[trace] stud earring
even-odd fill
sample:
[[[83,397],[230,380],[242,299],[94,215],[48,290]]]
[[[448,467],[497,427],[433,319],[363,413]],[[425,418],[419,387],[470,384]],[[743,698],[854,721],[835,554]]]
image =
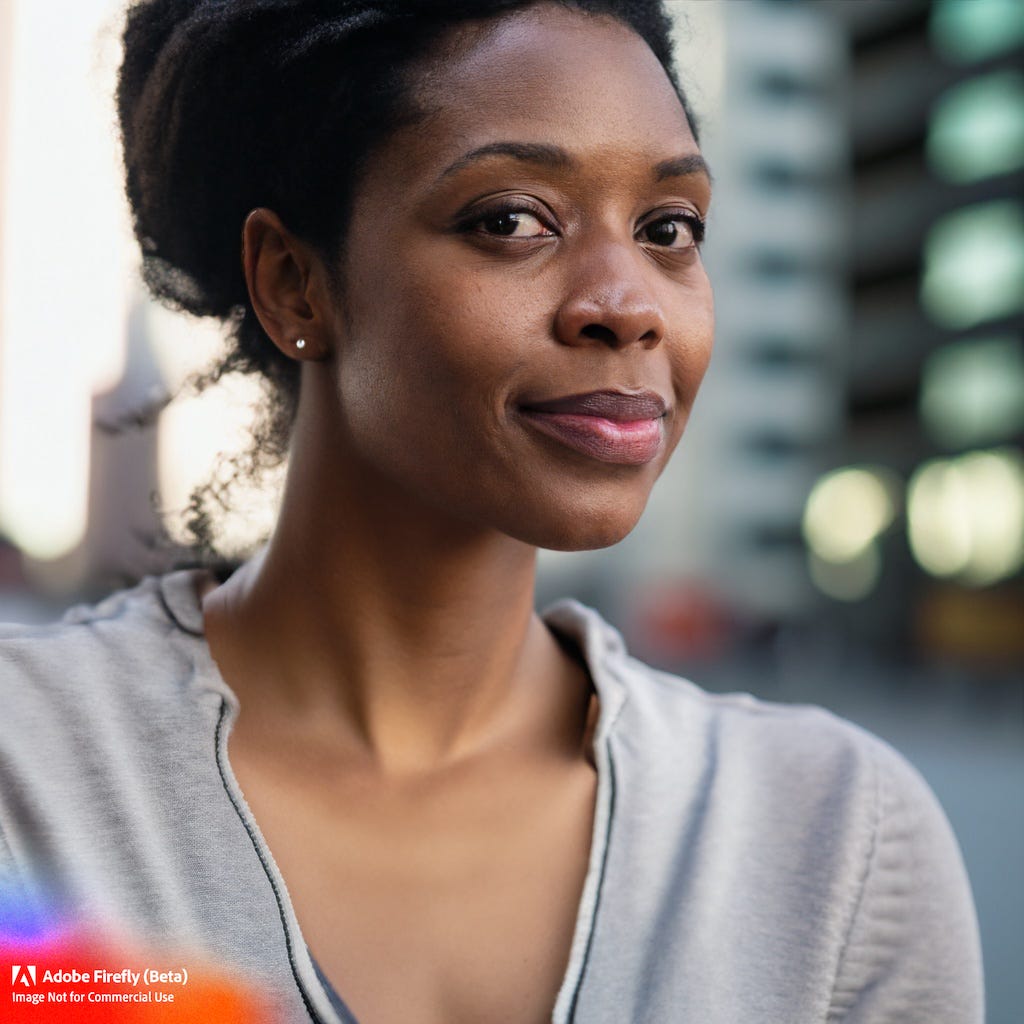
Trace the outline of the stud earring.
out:
[[[306,346],[306,341],[303,337],[296,340],[295,345],[297,349],[304,349]]]

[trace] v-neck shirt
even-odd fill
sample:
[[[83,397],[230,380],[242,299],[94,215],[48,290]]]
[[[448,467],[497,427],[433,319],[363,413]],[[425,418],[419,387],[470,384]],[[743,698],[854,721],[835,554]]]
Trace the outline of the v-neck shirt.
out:
[[[715,695],[630,657],[619,634],[591,609],[563,600],[543,613],[548,626],[579,649],[595,686],[600,710],[594,738],[597,790],[590,856],[564,978],[552,1014],[552,1024],[694,1024],[864,1022],[980,1024],[983,1015],[979,942],[973,904],[956,841],[933,795],[914,769],[884,742],[818,708],[767,703],[744,694]],[[310,957],[282,878],[231,770],[226,745],[239,703],[218,672],[203,634],[198,571],[156,576],[48,627],[0,626],[0,901],[49,901],[64,918],[204,955],[274,996],[286,1023],[357,1024]]]

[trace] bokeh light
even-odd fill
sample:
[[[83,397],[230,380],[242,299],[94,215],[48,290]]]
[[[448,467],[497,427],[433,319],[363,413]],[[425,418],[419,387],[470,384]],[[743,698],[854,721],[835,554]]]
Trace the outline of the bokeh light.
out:
[[[941,445],[956,448],[988,443],[1010,436],[1024,428],[1024,344],[1020,339],[1010,336],[985,339],[974,339],[947,345],[932,353],[923,367],[920,397],[920,413],[928,434]]]
[[[926,239],[924,252],[925,268],[922,284],[922,303],[929,315],[941,326],[952,329],[964,329],[985,321],[1011,315],[1024,309],[1024,207],[1014,200],[1000,200],[966,207],[948,214],[935,223]]]
[[[809,552],[808,570],[815,585],[827,595],[843,600],[859,600],[868,595],[877,583],[881,572],[881,556],[877,546],[878,538],[889,528],[897,515],[901,486],[897,476],[883,467],[844,467],[825,474],[814,486],[807,500],[803,518],[803,531]]]
[[[845,467],[828,473],[817,482],[808,497],[803,520],[804,535],[811,549],[824,559],[834,562],[842,562],[856,557],[876,539],[893,521],[896,511],[893,493],[895,483],[889,472],[882,468]]]
[[[1004,53],[1018,47],[1024,38],[1024,4],[1019,0],[934,0],[931,12],[930,28],[932,39],[937,50],[950,60],[963,63],[975,62]]]
[[[836,600],[852,602],[863,600],[874,590],[881,576],[882,564],[881,555],[876,544],[872,543],[854,557],[844,562],[833,562],[822,558],[812,550],[808,554],[808,571],[812,581],[821,592]]]
[[[1008,173],[1024,166],[1024,73],[1013,68],[976,77],[952,88],[940,98],[932,112],[927,143],[927,153],[930,164],[941,177],[957,183],[968,183],[994,175]]]
[[[972,452],[956,458],[930,460],[917,469],[908,486],[907,510],[910,547],[917,562],[929,573],[977,586],[990,585],[1015,574],[1024,564],[1024,460],[1017,450],[1007,448]]]

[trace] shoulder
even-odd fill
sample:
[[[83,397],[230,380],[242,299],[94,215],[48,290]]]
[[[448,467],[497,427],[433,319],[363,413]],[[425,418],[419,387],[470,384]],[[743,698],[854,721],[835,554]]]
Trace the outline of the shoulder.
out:
[[[726,801],[757,817],[779,837],[790,827],[794,836],[812,833],[824,844],[857,846],[865,858],[865,868],[909,872],[926,849],[933,867],[955,887],[965,885],[960,853],[946,816],[929,785],[914,766],[888,742],[856,724],[818,706],[765,701],[744,693],[710,694],[687,680],[628,658],[623,665],[629,691],[621,728],[644,740],[639,746],[648,753],[650,776],[683,774],[695,761],[713,768],[715,785]]]
[[[60,621],[46,625],[0,624],[0,695],[5,711],[5,725],[0,735],[43,724],[53,725],[64,712],[84,714],[157,695],[171,677],[179,678],[189,674],[188,637],[168,604],[168,593],[180,588],[189,574],[173,574],[165,577],[149,577],[136,586],[114,594],[96,604],[73,607]]]
[[[779,832],[787,823],[824,826],[838,833],[849,832],[881,840],[890,834],[915,835],[955,851],[955,844],[944,813],[928,784],[913,765],[889,743],[860,726],[816,705],[770,702],[745,693],[709,693],[685,678],[649,666],[624,652],[606,665],[621,678],[625,697],[616,730],[631,738],[629,747],[640,752],[645,772],[651,777],[685,775],[696,763],[713,772],[717,788],[735,804],[760,807]]]
[[[818,705],[771,702],[744,692],[710,693],[688,679],[647,665],[627,655],[619,668],[628,690],[628,722],[637,729],[649,730],[671,750],[679,750],[681,737],[702,738],[721,749],[742,755],[742,759],[761,770],[770,768],[773,773],[798,773],[831,765],[837,774],[849,780],[861,771],[875,772],[884,765],[898,773],[914,770],[892,747],[868,731]]]
[[[180,872],[207,856],[188,840],[189,829],[220,828],[226,837],[235,824],[216,753],[228,703],[201,636],[190,632],[173,606],[178,603],[201,621],[197,596],[189,573],[146,580],[95,605],[73,609],[61,622],[42,627],[0,626],[0,904],[7,896],[66,922],[77,921],[167,935],[191,929]]]
[[[774,934],[788,920],[787,940],[803,935],[805,948],[830,949],[828,1021],[980,1021],[982,1000],[980,949],[972,897],[957,842],[936,797],[916,769],[883,739],[819,707],[766,702],[747,694],[713,694],[676,675],[650,667],[629,655],[617,633],[594,613],[577,606],[563,612],[576,621],[598,689],[610,710],[603,731],[629,827],[644,839],[633,843],[633,856],[650,870],[676,877],[680,848],[715,852],[706,861],[696,854],[704,890],[741,892],[744,920]],[[657,869],[646,850],[664,840],[666,864]]]
[[[746,693],[710,693],[684,677],[650,666],[629,654],[620,634],[594,611],[573,601],[562,601],[544,614],[547,620],[557,631],[568,633],[579,644],[597,688],[604,710],[604,726],[608,732],[636,738],[636,748],[651,766],[671,771],[674,765],[693,759],[695,750],[715,752],[721,768],[802,776],[828,767],[832,775],[851,781],[858,775],[871,775],[883,768],[907,779],[909,785],[919,784],[919,777],[896,751],[869,732],[820,707],[804,704],[786,704],[763,700]]]

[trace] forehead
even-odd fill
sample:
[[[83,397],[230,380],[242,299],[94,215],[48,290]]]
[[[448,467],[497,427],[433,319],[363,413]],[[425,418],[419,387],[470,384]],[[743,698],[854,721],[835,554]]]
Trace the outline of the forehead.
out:
[[[608,16],[596,16],[554,5],[540,4],[487,24],[463,26],[451,35],[443,58],[424,66],[415,89],[417,103],[427,115],[415,133],[425,160],[441,161],[467,149],[503,139],[535,140],[557,146],[584,158],[589,154],[655,163],[666,158],[697,151],[683,108],[664,69],[646,43],[631,28]]]

